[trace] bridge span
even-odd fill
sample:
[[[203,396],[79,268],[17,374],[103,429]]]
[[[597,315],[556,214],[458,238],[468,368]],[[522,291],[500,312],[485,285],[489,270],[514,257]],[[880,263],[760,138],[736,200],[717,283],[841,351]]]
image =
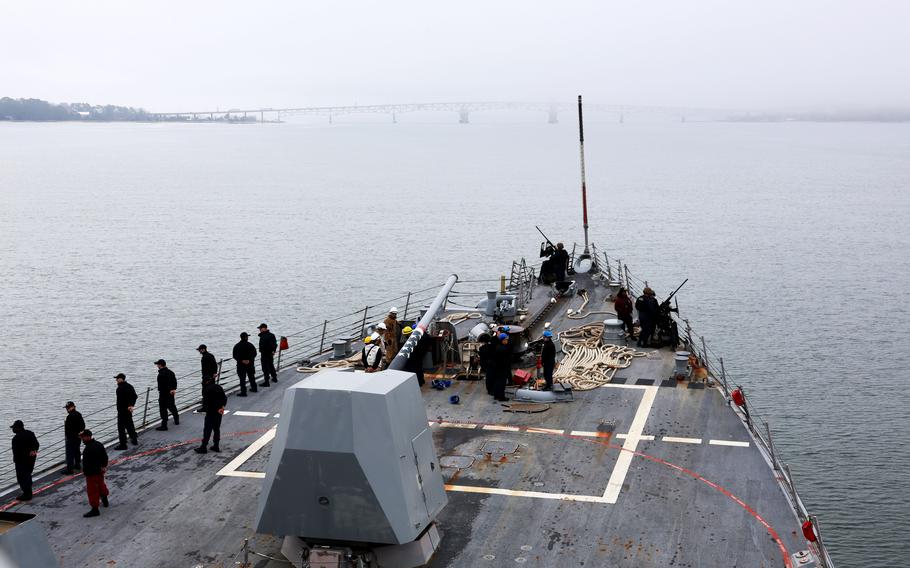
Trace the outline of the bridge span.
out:
[[[516,102],[495,101],[491,102],[453,102],[326,106],[286,108],[258,108],[150,113],[154,120],[195,122],[199,121],[280,122],[282,117],[307,115],[328,117],[330,124],[333,117],[355,114],[382,114],[390,116],[392,122],[396,122],[399,114],[422,112],[450,112],[456,114],[460,123],[470,123],[470,113],[490,111],[522,111],[539,112],[545,115],[549,123],[557,123],[559,113],[564,111],[571,112],[576,108],[574,104],[562,103]],[[650,116],[685,122],[686,120],[717,121],[728,120],[740,111],[704,108],[595,104],[585,104],[585,111],[611,114],[621,123],[628,117]]]

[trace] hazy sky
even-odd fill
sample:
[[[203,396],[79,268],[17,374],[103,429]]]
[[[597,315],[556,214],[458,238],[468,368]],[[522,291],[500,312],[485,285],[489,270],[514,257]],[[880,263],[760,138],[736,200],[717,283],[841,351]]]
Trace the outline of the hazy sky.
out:
[[[736,108],[910,106],[910,0],[859,0],[713,1],[708,0],[551,2],[515,1],[403,2],[306,2],[302,0],[216,1],[142,1],[136,0],[61,2],[0,0],[0,96],[35,97],[58,102],[90,102],[141,106],[154,111],[203,110],[211,108],[463,100],[564,100],[582,92],[590,102]]]

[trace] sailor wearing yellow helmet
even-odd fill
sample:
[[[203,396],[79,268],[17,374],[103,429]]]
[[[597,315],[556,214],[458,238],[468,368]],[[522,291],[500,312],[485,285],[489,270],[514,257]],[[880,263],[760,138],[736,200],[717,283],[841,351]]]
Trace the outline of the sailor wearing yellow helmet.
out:
[[[363,341],[364,345],[361,355],[361,361],[367,373],[371,373],[380,370],[380,366],[382,362],[382,349],[376,333],[365,337]]]
[[[430,339],[429,334],[423,332],[409,356],[407,361],[404,366],[404,370],[415,373],[417,377],[420,386],[425,384],[423,364],[424,357],[428,350]],[[414,330],[410,326],[406,326],[402,331],[406,343]]]

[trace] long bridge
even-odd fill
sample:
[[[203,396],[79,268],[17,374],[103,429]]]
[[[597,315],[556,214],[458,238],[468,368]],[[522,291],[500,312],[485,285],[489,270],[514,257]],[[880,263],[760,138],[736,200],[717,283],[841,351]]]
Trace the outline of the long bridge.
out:
[[[304,107],[288,108],[257,108],[149,113],[153,120],[172,121],[197,121],[280,122],[282,117],[298,115],[326,116],[331,123],[333,117],[355,114],[382,114],[390,116],[392,122],[396,122],[399,114],[422,112],[449,112],[457,114],[459,123],[470,123],[470,113],[492,111],[527,111],[545,114],[549,123],[557,123],[559,112],[574,112],[576,105],[568,103],[512,102],[447,102]],[[724,109],[597,104],[585,104],[585,112],[611,113],[621,123],[629,116],[653,116],[682,121],[690,120],[717,121],[727,120],[743,111]]]

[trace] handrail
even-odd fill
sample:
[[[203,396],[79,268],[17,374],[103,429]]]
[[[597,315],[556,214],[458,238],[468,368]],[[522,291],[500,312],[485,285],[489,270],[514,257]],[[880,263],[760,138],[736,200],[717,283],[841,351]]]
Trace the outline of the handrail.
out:
[[[718,385],[725,399],[752,436],[761,452],[773,470],[786,498],[800,523],[810,521],[817,538],[816,542],[805,541],[819,559],[823,568],[833,568],[833,563],[829,553],[823,542],[816,517],[809,512],[796,489],[789,466],[783,461],[779,451],[774,444],[770,425],[751,399],[745,395],[745,406],[739,407],[732,400],[732,391],[738,389],[744,393],[745,389],[731,377],[722,358],[712,350],[703,335],[697,333],[690,325],[688,320],[676,314],[674,317],[680,329],[680,338],[706,369],[710,378]],[[621,264],[622,268],[620,275],[629,292],[633,293],[636,285],[647,286],[647,281],[639,278],[630,271],[627,264]]]
[[[290,348],[281,352],[275,368],[279,371],[297,365],[302,360],[314,358],[331,351],[331,341],[336,338],[361,332],[364,325],[386,316],[386,307],[409,296],[413,313],[436,296],[424,293],[439,289],[438,285],[411,292],[383,301],[376,301],[356,311],[283,335],[291,340]],[[34,471],[38,474],[64,466],[65,444],[62,421],[60,426],[36,434],[41,445]],[[82,414],[87,426],[93,433],[94,437],[106,445],[118,441],[115,403]],[[138,397],[133,416],[137,432],[141,432],[157,424],[160,420],[153,393],[155,387],[136,384]],[[176,406],[181,413],[196,407],[201,403],[201,369],[177,376],[179,387],[175,397]],[[8,446],[0,450],[0,496],[10,492],[16,487],[15,467],[12,461],[12,449]],[[229,393],[240,389],[239,377],[233,370],[225,366],[231,359],[220,359],[218,381]],[[306,334],[312,334],[301,341],[292,341]],[[311,333],[318,330],[318,334]]]

